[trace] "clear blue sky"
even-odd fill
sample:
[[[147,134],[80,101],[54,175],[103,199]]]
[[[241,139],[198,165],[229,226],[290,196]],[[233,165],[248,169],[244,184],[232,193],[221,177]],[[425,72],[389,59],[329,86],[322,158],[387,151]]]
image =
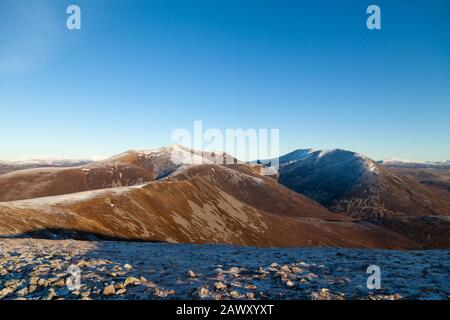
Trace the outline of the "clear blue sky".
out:
[[[208,0],[197,1],[183,0],[124,0],[54,1],[0,0],[0,158],[27,155],[110,155],[134,148],[152,148],[169,144],[172,131],[177,128],[192,128],[194,120],[203,120],[205,128],[280,128],[281,152],[287,152],[297,148],[344,148],[364,153],[376,159],[391,157],[421,160],[450,160],[450,2],[446,0],[411,1],[389,0],[360,1]],[[382,31],[369,31],[366,27],[366,7],[376,3],[382,8]],[[78,4],[82,11],[82,28],[79,32],[66,30],[66,6]]]

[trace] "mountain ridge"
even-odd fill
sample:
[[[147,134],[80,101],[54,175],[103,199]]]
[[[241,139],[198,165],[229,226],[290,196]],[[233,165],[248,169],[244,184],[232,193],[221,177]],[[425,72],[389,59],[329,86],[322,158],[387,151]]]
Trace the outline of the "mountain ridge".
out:
[[[360,223],[351,218],[334,214],[313,201],[285,188],[272,179],[262,176],[246,167],[239,168],[213,165],[196,165],[179,171],[176,175],[137,186],[88,191],[78,193],[0,203],[0,234],[4,237],[28,236],[58,238],[70,235],[75,237],[80,234],[102,234],[105,238],[138,239],[145,241],[196,243],[222,243],[259,246],[338,246],[349,247],[418,248],[418,244],[386,229],[365,223]],[[53,234],[52,230],[63,230]]]
[[[450,236],[450,206],[444,189],[437,190],[439,184],[429,186],[408,175],[393,170],[359,153],[340,149],[324,150],[300,149],[281,157],[278,175],[265,176],[267,164],[243,163],[231,156],[220,152],[199,151],[180,146],[171,146],[150,150],[130,150],[109,158],[75,167],[39,168],[20,170],[0,175],[0,213],[10,225],[0,225],[0,234],[11,236],[15,234],[29,234],[37,230],[78,230],[82,233],[95,234],[94,226],[110,238],[138,239],[140,230],[143,241],[211,241],[248,245],[289,246],[301,245],[348,246],[395,248],[421,248],[448,247]],[[287,240],[276,238],[289,233]],[[208,225],[209,230],[202,230],[201,224]],[[251,227],[243,221],[256,223]],[[438,227],[437,234],[431,231]]]
[[[332,211],[338,213],[343,213],[355,218],[364,219],[380,225],[384,225],[401,234],[418,239],[423,245],[448,247],[450,243],[450,224],[448,220],[450,213],[450,194],[445,188],[449,186],[446,181],[441,181],[434,177],[429,184],[421,183],[411,172],[407,173],[381,164],[363,155],[350,151],[339,149],[334,150],[307,152],[299,150],[281,157],[278,181],[287,187],[317,201]],[[301,155],[295,160],[295,154]],[[422,235],[419,230],[424,230]]]

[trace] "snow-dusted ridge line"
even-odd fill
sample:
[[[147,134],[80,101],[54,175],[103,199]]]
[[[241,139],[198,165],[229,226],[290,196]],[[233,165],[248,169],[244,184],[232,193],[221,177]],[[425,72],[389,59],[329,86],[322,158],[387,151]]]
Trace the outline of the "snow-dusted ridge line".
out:
[[[4,202],[0,202],[0,205],[4,205],[12,207],[21,206],[19,207],[29,206],[34,207],[47,206],[61,204],[68,204],[93,199],[100,196],[107,194],[114,195],[118,195],[123,194],[131,190],[136,189],[140,189],[148,185],[148,184],[155,183],[155,180],[150,182],[144,183],[138,185],[101,189],[91,190],[72,193],[52,196],[40,197],[29,199],[10,201]]]
[[[49,155],[37,155],[13,157],[6,157],[0,158],[0,165],[29,166],[62,166],[67,167],[80,165],[117,159],[125,155],[130,152],[136,152],[142,156],[151,157],[156,157],[170,153],[178,154],[178,160],[180,164],[195,164],[202,159],[203,163],[211,162],[207,156],[202,156],[202,153],[209,154],[210,150],[195,150],[183,145],[178,144],[152,149],[134,149],[110,157],[97,155],[88,157],[57,156]],[[306,148],[308,149],[298,149],[280,156],[279,158],[281,167],[287,165],[317,153],[317,158],[321,158],[331,153],[340,151],[349,152],[362,159],[369,159],[373,161],[371,158],[363,154],[338,148],[322,149]],[[374,162],[387,165],[403,164],[432,165],[450,165],[450,160],[442,161],[427,161],[402,159],[393,157],[380,160]],[[275,159],[259,159],[250,162],[255,163],[259,161],[265,164]],[[223,151],[216,151],[216,154],[221,154]],[[282,159],[286,159],[285,161],[281,161]]]
[[[409,165],[431,165],[429,166],[437,165],[435,166],[444,165],[448,165],[450,164],[450,160],[444,161],[431,161],[411,160],[395,158],[387,158],[379,161],[379,163],[387,165],[397,165],[395,164],[402,165],[400,164]]]
[[[16,158],[0,159],[0,165],[18,167],[75,167],[84,165],[96,162],[101,160],[105,157],[76,158],[63,158],[48,156],[49,157],[31,158]]]
[[[290,166],[306,161],[311,161],[315,162],[320,161],[332,162],[336,164],[342,161],[346,162],[349,156],[350,156],[363,162],[364,167],[365,167],[370,171],[377,171],[377,163],[366,155],[359,153],[342,149],[325,149],[319,150],[310,148],[308,149],[300,149],[293,151],[278,158],[279,162],[280,168],[284,168]],[[276,159],[270,159],[268,160],[261,160],[255,161],[252,163],[259,163],[267,165]]]

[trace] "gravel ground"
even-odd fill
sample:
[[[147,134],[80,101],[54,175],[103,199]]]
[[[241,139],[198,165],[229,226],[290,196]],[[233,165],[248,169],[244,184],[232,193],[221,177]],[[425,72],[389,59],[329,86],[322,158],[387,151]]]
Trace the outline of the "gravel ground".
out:
[[[219,245],[197,245],[115,242],[111,241],[95,242],[64,240],[0,239],[0,299],[245,299],[450,299],[450,250],[406,251],[338,249],[317,248],[313,249],[289,249],[269,248],[265,249]],[[378,265],[381,269],[381,290],[369,290],[366,285],[367,279],[366,269],[370,265]],[[75,277],[78,269],[80,277]]]

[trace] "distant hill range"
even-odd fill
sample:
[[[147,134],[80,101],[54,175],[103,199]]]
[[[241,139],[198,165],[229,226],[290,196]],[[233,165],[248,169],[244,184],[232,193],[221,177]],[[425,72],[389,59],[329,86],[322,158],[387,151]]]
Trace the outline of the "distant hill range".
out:
[[[15,171],[33,168],[56,167],[72,167],[85,165],[94,161],[87,159],[29,159],[27,160],[16,160],[12,161],[8,160],[0,160],[0,175],[10,172]]]
[[[11,169],[0,175],[0,237],[70,238],[83,239],[111,239],[197,243],[223,243],[258,246],[277,246],[394,248],[401,249],[450,247],[450,198],[445,186],[450,172],[420,173],[383,164],[356,153],[343,150],[297,150],[280,158],[279,176],[265,176],[261,174],[264,167],[259,164],[244,164],[226,154],[197,151],[180,146],[175,146],[152,150],[132,150],[104,160],[66,166],[62,164]],[[429,180],[422,179],[426,173]],[[222,165],[224,158],[228,164]]]

